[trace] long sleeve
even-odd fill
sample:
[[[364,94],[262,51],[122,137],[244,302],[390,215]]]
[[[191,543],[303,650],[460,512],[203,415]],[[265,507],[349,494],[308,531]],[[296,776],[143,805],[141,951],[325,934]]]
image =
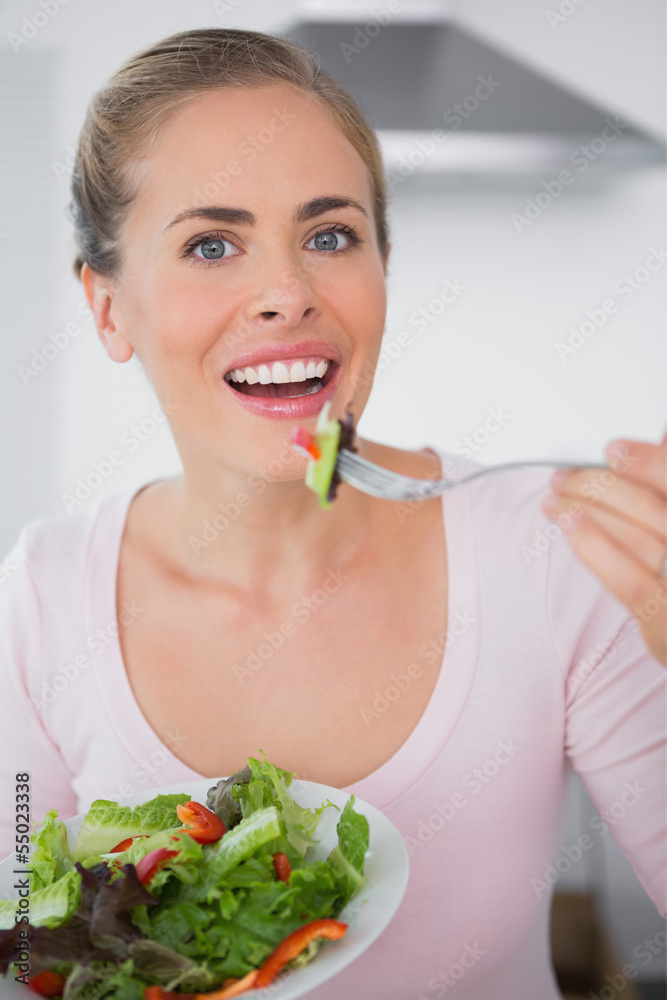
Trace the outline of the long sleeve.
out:
[[[607,592],[594,574],[579,561],[564,538],[550,548],[547,590],[547,606],[555,643],[562,663],[565,704],[565,752],[583,781],[600,815],[592,818],[588,835],[593,843],[610,833],[631,863],[637,875],[662,916],[667,916],[667,814],[665,801],[667,780],[667,670],[647,651],[636,619],[614,596]]]
[[[67,816],[76,813],[76,797],[71,784],[72,776],[57,747],[50,738],[35,707],[39,698],[43,672],[43,641],[39,603],[29,567],[31,526],[23,530],[5,562],[10,574],[0,585],[0,856],[4,857],[15,850],[16,815],[16,774],[30,773],[30,832],[41,823],[46,810],[56,807],[60,815]],[[57,588],[58,567],[53,567],[52,585]]]

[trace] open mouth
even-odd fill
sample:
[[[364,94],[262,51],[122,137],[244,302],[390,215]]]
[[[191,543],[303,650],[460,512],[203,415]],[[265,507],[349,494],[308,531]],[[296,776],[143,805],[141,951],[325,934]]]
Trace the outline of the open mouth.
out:
[[[330,382],[339,366],[336,362],[320,357],[311,357],[290,361],[280,361],[231,370],[225,374],[224,379],[234,390],[245,395],[269,398],[294,398],[316,394]]]

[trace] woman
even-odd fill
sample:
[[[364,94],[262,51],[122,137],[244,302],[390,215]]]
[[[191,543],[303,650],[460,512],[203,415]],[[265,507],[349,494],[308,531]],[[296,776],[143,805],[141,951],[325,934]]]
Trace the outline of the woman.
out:
[[[170,423],[183,465],[182,474],[97,503],[71,516],[34,522],[21,534],[2,599],[2,646],[10,677],[0,710],[8,752],[3,753],[3,849],[12,850],[11,800],[15,771],[30,771],[34,818],[55,805],[66,818],[100,797],[115,798],[173,782],[231,774],[258,752],[301,777],[347,789],[383,809],[405,835],[412,877],[398,916],[370,950],[312,997],[557,998],[548,956],[548,919],[566,779],[573,764],[602,813],[628,800],[627,785],[640,789],[612,830],[660,912],[666,914],[664,858],[664,669],[665,447],[637,442],[611,457],[614,473],[568,473],[551,497],[556,532],[543,512],[549,475],[529,471],[494,477],[411,507],[379,501],[344,486],[328,512],[304,486],[304,463],[288,445],[295,423],[310,428],[326,400],[341,418],[349,405],[356,424],[367,401],[384,326],[387,260],[386,192],[377,140],[350,97],[300,49],[272,37],[239,30],[205,29],[180,33],[131,58],[94,99],[81,134],[73,183],[73,218],[81,252],[76,262],[104,349],[121,364],[137,353]],[[407,451],[360,440],[360,454],[410,476],[460,475],[467,466],[431,449]]]

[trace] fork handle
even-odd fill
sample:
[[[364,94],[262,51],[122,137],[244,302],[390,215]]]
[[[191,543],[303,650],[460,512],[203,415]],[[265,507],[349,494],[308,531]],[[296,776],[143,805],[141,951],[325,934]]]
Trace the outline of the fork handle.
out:
[[[443,479],[432,481],[435,488],[433,495],[437,495],[447,489],[446,483],[470,482],[480,477],[499,471],[529,467],[563,467],[573,469],[583,468],[602,469],[607,470],[611,467],[607,464],[562,461],[556,460],[531,460],[527,461],[518,461],[491,466],[487,466],[473,473],[464,476],[459,480],[449,480]]]

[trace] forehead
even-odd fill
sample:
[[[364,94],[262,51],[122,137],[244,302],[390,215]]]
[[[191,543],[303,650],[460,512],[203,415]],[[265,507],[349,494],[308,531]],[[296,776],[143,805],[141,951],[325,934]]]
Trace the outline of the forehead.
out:
[[[218,204],[250,209],[257,217],[259,225],[266,218],[292,214],[293,206],[321,195],[345,195],[360,201],[372,215],[372,199],[369,172],[358,153],[314,98],[292,85],[281,83],[264,87],[223,89],[196,97],[167,120],[148,156],[138,164],[139,187],[130,223],[135,239],[146,226],[157,236],[179,212],[202,205]]]

